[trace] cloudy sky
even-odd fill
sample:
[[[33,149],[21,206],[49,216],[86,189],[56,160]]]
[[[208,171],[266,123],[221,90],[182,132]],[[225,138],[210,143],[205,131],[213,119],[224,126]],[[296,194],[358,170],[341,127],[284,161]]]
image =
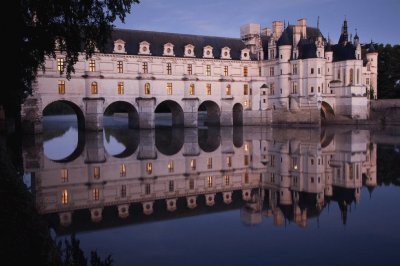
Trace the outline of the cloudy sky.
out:
[[[253,22],[261,24],[261,27],[271,27],[272,21],[279,20],[294,24],[298,18],[307,18],[307,25],[316,27],[318,15],[323,36],[330,36],[333,42],[337,42],[339,37],[342,23],[345,17],[347,17],[350,32],[354,35],[356,28],[362,43],[373,41],[380,43],[400,44],[400,0],[277,0],[273,1],[267,0],[203,0],[199,1],[185,0],[141,0],[140,4],[134,6],[131,13],[127,18],[125,24],[117,23],[118,28],[138,29],[145,30],[228,37],[240,37],[239,29],[242,24]]]

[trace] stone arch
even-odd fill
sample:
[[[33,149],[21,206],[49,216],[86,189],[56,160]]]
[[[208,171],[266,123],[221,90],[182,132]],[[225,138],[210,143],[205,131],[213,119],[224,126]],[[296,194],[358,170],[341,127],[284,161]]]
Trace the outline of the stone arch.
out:
[[[198,108],[198,120],[205,123],[204,124],[206,126],[219,126],[220,124],[220,119],[221,111],[219,105],[213,101],[207,100],[201,103]],[[199,125],[203,124],[203,123],[198,122]]]
[[[155,114],[159,114],[155,119],[155,123],[156,127],[165,126],[183,127],[184,125],[184,113],[182,107],[176,102],[172,100],[165,100],[157,105],[155,109]],[[161,115],[163,114],[167,114],[169,113],[171,115]]]
[[[45,115],[49,109],[56,107],[55,109],[57,109],[56,105],[65,105],[69,108],[73,110],[73,112],[76,116],[77,120],[77,126],[79,130],[84,130],[85,128],[85,117],[83,112],[81,108],[75,103],[71,101],[63,100],[57,100],[47,104],[43,109],[42,111],[42,115]],[[65,107],[62,107],[59,110],[61,115]]]
[[[184,129],[182,128],[156,128],[155,133],[155,144],[158,151],[163,154],[169,156],[176,154],[181,150],[184,144]]]
[[[243,107],[241,103],[238,103],[234,104],[232,111],[233,122],[233,126],[243,126]]]
[[[114,113],[127,113],[128,117],[128,127],[131,128],[139,128],[139,115],[137,110],[131,103],[124,101],[117,101],[110,103],[104,110],[104,116],[111,116],[116,114]]]
[[[335,114],[333,109],[330,104],[322,100],[321,105],[321,110],[320,108],[321,121],[323,122],[330,121],[335,119]]]

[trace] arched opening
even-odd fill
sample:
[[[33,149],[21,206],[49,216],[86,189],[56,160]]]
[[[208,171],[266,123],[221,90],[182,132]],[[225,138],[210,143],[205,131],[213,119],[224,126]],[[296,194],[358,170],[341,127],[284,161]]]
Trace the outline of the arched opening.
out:
[[[204,101],[199,105],[198,110],[198,126],[219,126],[220,124],[220,109],[218,105],[215,102],[211,101]]]
[[[334,137],[334,133],[330,132],[329,132],[323,128],[321,129],[320,138],[321,148],[326,148],[332,141]]]
[[[163,154],[168,156],[173,155],[177,153],[182,149],[184,142],[184,129],[182,128],[175,128],[169,127],[171,128],[156,128],[155,133],[155,142],[157,150]]]
[[[200,148],[205,152],[212,152],[216,150],[220,145],[221,141],[220,130],[219,128],[211,127],[212,128],[203,129],[199,129],[198,132],[198,143]]]
[[[243,126],[243,108],[242,104],[238,103],[236,103],[233,107],[233,114],[232,112],[233,118],[233,126]]]
[[[118,158],[125,158],[131,156],[135,152],[139,145],[140,138],[139,135],[139,131],[125,128],[115,127],[104,127],[104,146],[107,153],[112,156]]]
[[[320,114],[321,116],[321,122],[324,123],[328,121],[331,121],[335,119],[335,114],[333,109],[327,102],[323,101],[321,104]]]
[[[43,110],[43,146],[46,157],[54,161],[61,162],[67,162],[75,160],[83,151],[85,144],[85,139],[84,132],[78,129],[84,129],[85,122],[83,113],[79,106],[78,106],[72,102],[66,101],[56,101],[47,105]]]
[[[156,109],[155,110],[155,126],[158,127],[172,127],[170,126],[179,127],[183,127],[184,125],[184,115],[182,107],[176,102],[171,100],[166,100],[157,105]]]
[[[119,126],[127,124],[129,128],[139,128],[139,115],[135,107],[131,104],[127,102],[123,101],[117,101],[108,105],[104,112],[104,122],[105,126]]]

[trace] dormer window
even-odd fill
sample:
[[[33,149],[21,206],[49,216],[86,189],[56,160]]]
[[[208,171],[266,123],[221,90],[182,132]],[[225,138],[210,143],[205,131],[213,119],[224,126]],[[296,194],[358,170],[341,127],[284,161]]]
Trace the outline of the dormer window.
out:
[[[174,45],[171,43],[167,43],[164,45],[164,49],[163,56],[175,56],[174,51],[173,52]]]
[[[139,50],[138,54],[143,55],[151,55],[150,50],[150,44],[146,41],[142,41],[139,45]]]
[[[119,39],[115,41],[114,42],[114,51],[112,52],[117,53],[126,53],[125,46],[125,42],[123,40]]]
[[[187,57],[195,57],[194,50],[195,47],[191,44],[189,44],[185,46],[184,56]]]
[[[246,48],[244,49],[242,49],[241,52],[241,60],[250,60],[250,50]]]
[[[225,47],[221,49],[221,59],[231,59],[230,52],[231,49],[229,47]]]
[[[205,46],[203,49],[203,58],[214,58],[213,55],[213,47],[212,47],[208,45],[209,46]]]

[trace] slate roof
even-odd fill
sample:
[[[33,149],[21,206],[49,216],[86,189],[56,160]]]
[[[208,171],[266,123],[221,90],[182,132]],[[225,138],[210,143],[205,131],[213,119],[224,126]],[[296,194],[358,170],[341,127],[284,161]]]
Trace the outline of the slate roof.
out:
[[[350,42],[349,41],[346,45],[338,44],[332,46],[333,54],[333,62],[338,61],[351,60],[356,59],[355,53],[356,47]]]
[[[151,56],[163,56],[164,44],[171,43],[174,45],[174,51],[175,57],[184,57],[184,47],[189,44],[195,45],[194,52],[196,58],[203,58],[203,48],[208,45],[213,46],[213,54],[214,58],[219,59],[221,56],[221,49],[224,47],[229,47],[232,60],[240,60],[241,54],[241,50],[246,47],[240,38],[234,38],[207,36],[172,33],[149,31],[120,29],[113,29],[111,40],[106,47],[106,53],[113,53],[114,41],[118,39],[125,41],[125,47],[128,55],[138,55],[139,43],[146,40],[150,45],[150,50]]]

